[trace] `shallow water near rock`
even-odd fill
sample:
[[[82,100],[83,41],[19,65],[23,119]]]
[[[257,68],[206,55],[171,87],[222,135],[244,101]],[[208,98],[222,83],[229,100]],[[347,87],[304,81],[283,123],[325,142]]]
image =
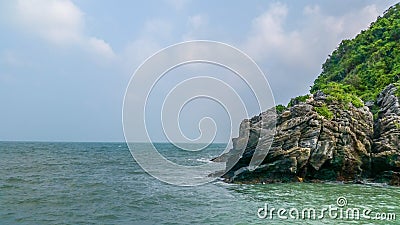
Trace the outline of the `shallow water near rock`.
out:
[[[0,224],[272,224],[323,224],[341,224],[345,223],[358,224],[387,224],[400,222],[400,188],[378,184],[365,185],[332,183],[298,183],[255,185],[228,184],[218,181],[195,187],[180,187],[161,182],[149,175],[135,163],[125,143],[58,143],[0,142]],[[352,208],[369,209],[372,217],[378,213],[395,213],[397,217],[394,221],[365,219],[331,218],[326,214],[323,219],[280,219],[276,213],[263,219],[259,218],[258,211],[267,204],[269,208],[282,208],[288,210],[295,208],[300,211],[305,208],[314,208],[317,212],[329,206],[345,209]],[[205,150],[196,153],[180,151],[170,144],[157,144],[158,149],[168,158],[175,162],[189,165],[207,163],[207,159],[219,155],[226,145],[214,143]],[[344,207],[338,207],[338,197],[342,197],[348,202]],[[147,145],[138,144],[142,149]]]

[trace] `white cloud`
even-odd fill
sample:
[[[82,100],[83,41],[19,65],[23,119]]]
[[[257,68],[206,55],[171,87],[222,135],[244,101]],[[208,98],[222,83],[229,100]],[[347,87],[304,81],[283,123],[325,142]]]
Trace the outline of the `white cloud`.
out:
[[[287,32],[284,31],[283,27],[288,11],[287,6],[280,3],[276,3],[271,5],[267,11],[261,15],[255,18],[252,22],[252,29],[247,39],[244,47],[253,57],[258,58],[263,58],[278,51],[282,50],[295,41],[297,35],[295,31]],[[290,52],[285,52],[288,54],[294,50],[292,47]]]
[[[95,54],[100,54],[104,57],[111,58],[115,56],[115,55],[110,45],[103,40],[89,36],[84,33],[85,23],[84,13],[70,0],[17,0],[15,8],[15,19],[18,25],[27,32],[38,35],[40,37],[54,44],[61,45],[75,45],[83,48]]]
[[[267,11],[253,20],[252,24],[252,28],[246,41],[244,47],[254,58],[264,59],[270,57],[281,57],[282,59],[291,60],[302,61],[301,65],[310,58],[301,56],[308,55],[321,55],[313,53],[321,48],[328,51],[332,51],[339,42],[344,39],[352,38],[363,29],[366,29],[371,22],[375,20],[379,13],[375,5],[369,5],[359,10],[340,16],[331,16],[322,14],[320,7],[318,5],[310,6],[306,6],[303,11],[305,17],[302,25],[290,30],[285,30],[286,21],[288,13],[288,8],[283,4],[279,3],[272,4]]]
[[[137,37],[125,46],[124,52],[122,53],[121,58],[126,69],[131,72],[146,59],[163,48],[182,40],[190,40],[195,39],[206,33],[206,29],[208,24],[208,17],[204,14],[197,14],[187,17],[186,26],[180,40],[175,37],[177,31],[174,29],[177,29],[171,21],[165,19],[155,18],[150,19],[144,22],[141,31]]]
[[[187,30],[185,34],[183,35],[182,39],[185,40],[189,40],[198,39],[200,35],[201,36],[204,36],[204,34],[208,33],[207,30],[208,20],[207,15],[201,14],[195,14],[197,15],[190,16],[187,21]]]
[[[83,27],[83,14],[71,1],[52,1],[30,0],[25,1],[23,0],[18,0],[16,6],[18,22],[30,31],[35,32],[44,38],[55,43],[74,42],[78,41],[80,38],[80,34]]]
[[[207,24],[207,18],[203,15],[199,14],[197,15],[196,15],[189,17],[188,22],[190,27],[194,27],[192,28],[196,29]]]
[[[113,58],[115,55],[112,49],[109,44],[107,44],[104,40],[93,37],[88,38],[88,42],[89,48],[93,50],[95,54],[96,53],[102,55],[109,58]]]

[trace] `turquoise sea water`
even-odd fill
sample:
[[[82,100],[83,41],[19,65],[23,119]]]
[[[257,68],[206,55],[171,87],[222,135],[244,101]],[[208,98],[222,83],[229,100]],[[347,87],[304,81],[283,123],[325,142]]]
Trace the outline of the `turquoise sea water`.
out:
[[[311,184],[303,183],[256,185],[237,185],[216,181],[209,184],[195,187],[180,187],[161,182],[149,175],[136,164],[125,143],[56,143],[0,142],[0,224],[290,224],[400,224],[400,188],[374,184],[364,185],[331,183],[327,184]],[[278,218],[276,212],[273,218],[259,219],[257,212],[267,204],[268,208],[296,209],[300,211],[305,208],[314,208],[318,211],[330,207],[338,207],[337,200],[340,196],[346,198],[348,204],[341,209],[352,208],[369,209],[371,217],[377,213],[396,214],[396,218],[389,221],[362,219],[330,218],[327,214],[324,219],[286,219]],[[201,163],[221,152],[225,145],[212,145],[202,153],[197,153],[180,151],[169,144],[157,144],[158,149],[170,159],[182,163]],[[146,148],[146,145],[138,144],[138,148]],[[266,211],[261,209],[261,216]]]

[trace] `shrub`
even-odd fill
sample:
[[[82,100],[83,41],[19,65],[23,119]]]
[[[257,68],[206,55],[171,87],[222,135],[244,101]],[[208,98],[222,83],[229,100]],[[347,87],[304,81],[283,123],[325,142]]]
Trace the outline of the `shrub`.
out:
[[[326,105],[325,105],[318,107],[314,107],[315,111],[320,115],[330,120],[333,119],[333,114]]]
[[[288,107],[290,107],[294,105],[298,102],[306,102],[306,101],[309,97],[308,93],[307,95],[298,96],[294,98],[292,98],[288,104],[287,108]]]
[[[323,92],[328,95],[329,95],[328,100],[333,101],[337,101],[340,103],[344,104],[345,106],[349,104],[347,103],[352,103],[352,105],[358,108],[364,106],[364,104],[362,100],[355,94],[352,93],[354,93],[354,89],[352,86],[334,82],[329,82],[329,83],[323,86]]]
[[[276,106],[275,109],[277,113],[281,113],[287,109],[286,107],[280,104]]]

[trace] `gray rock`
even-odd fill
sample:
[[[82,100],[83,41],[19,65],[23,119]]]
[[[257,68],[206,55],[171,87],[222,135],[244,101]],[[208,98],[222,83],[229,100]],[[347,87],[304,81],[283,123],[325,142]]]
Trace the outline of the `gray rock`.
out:
[[[373,131],[373,118],[367,107],[363,108],[356,108],[352,106],[346,111],[324,100],[320,100],[323,93],[318,95],[306,103],[299,103],[278,115],[275,134],[273,140],[267,139],[270,143],[264,144],[264,140],[260,135],[259,122],[272,115],[271,111],[267,112],[249,120],[244,120],[240,127],[239,137],[234,139],[234,147],[230,152],[244,152],[239,160],[224,176],[228,181],[237,182],[254,182],[289,181],[296,177],[311,179],[321,178],[320,169],[331,171],[332,177],[324,177],[328,180],[354,179],[362,174],[365,168],[369,168],[369,156],[371,149],[371,138]],[[253,171],[249,167],[249,163],[254,155],[256,145],[260,147],[271,146],[261,165]],[[331,121],[317,113],[314,107],[322,105],[326,104],[335,116]],[[244,145],[239,143],[248,141],[244,150]],[[230,154],[236,156],[238,154]]]
[[[367,106],[369,108],[373,107],[375,105],[375,101],[367,101],[366,103],[365,101],[365,106]]]
[[[362,178],[372,178],[376,180],[398,185],[400,181],[400,107],[399,101],[395,94],[397,89],[394,85],[389,85],[379,95],[376,102],[380,109],[378,118],[374,121],[373,116],[367,104],[363,107],[357,108],[351,105],[345,107],[336,102],[327,101],[327,96],[319,91],[305,103],[301,102],[278,114],[272,109],[250,119],[243,120],[240,126],[239,137],[233,139],[233,149],[221,156],[216,158],[215,161],[226,161],[228,169],[223,176],[228,182],[262,183],[311,180],[325,180],[358,181]],[[334,116],[330,119],[318,114],[314,107],[327,106]],[[250,164],[255,161],[261,165],[254,169]],[[272,122],[276,117],[276,124]]]
[[[313,96],[314,100],[325,100],[327,96],[321,91],[319,89]]]
[[[375,123],[375,127],[373,147],[372,158],[372,172],[376,175],[382,174],[384,172],[388,175],[387,171],[400,172],[400,113],[399,100],[395,94],[397,89],[395,85],[391,84],[384,89],[379,95],[377,99],[377,103],[380,108],[377,121]]]

